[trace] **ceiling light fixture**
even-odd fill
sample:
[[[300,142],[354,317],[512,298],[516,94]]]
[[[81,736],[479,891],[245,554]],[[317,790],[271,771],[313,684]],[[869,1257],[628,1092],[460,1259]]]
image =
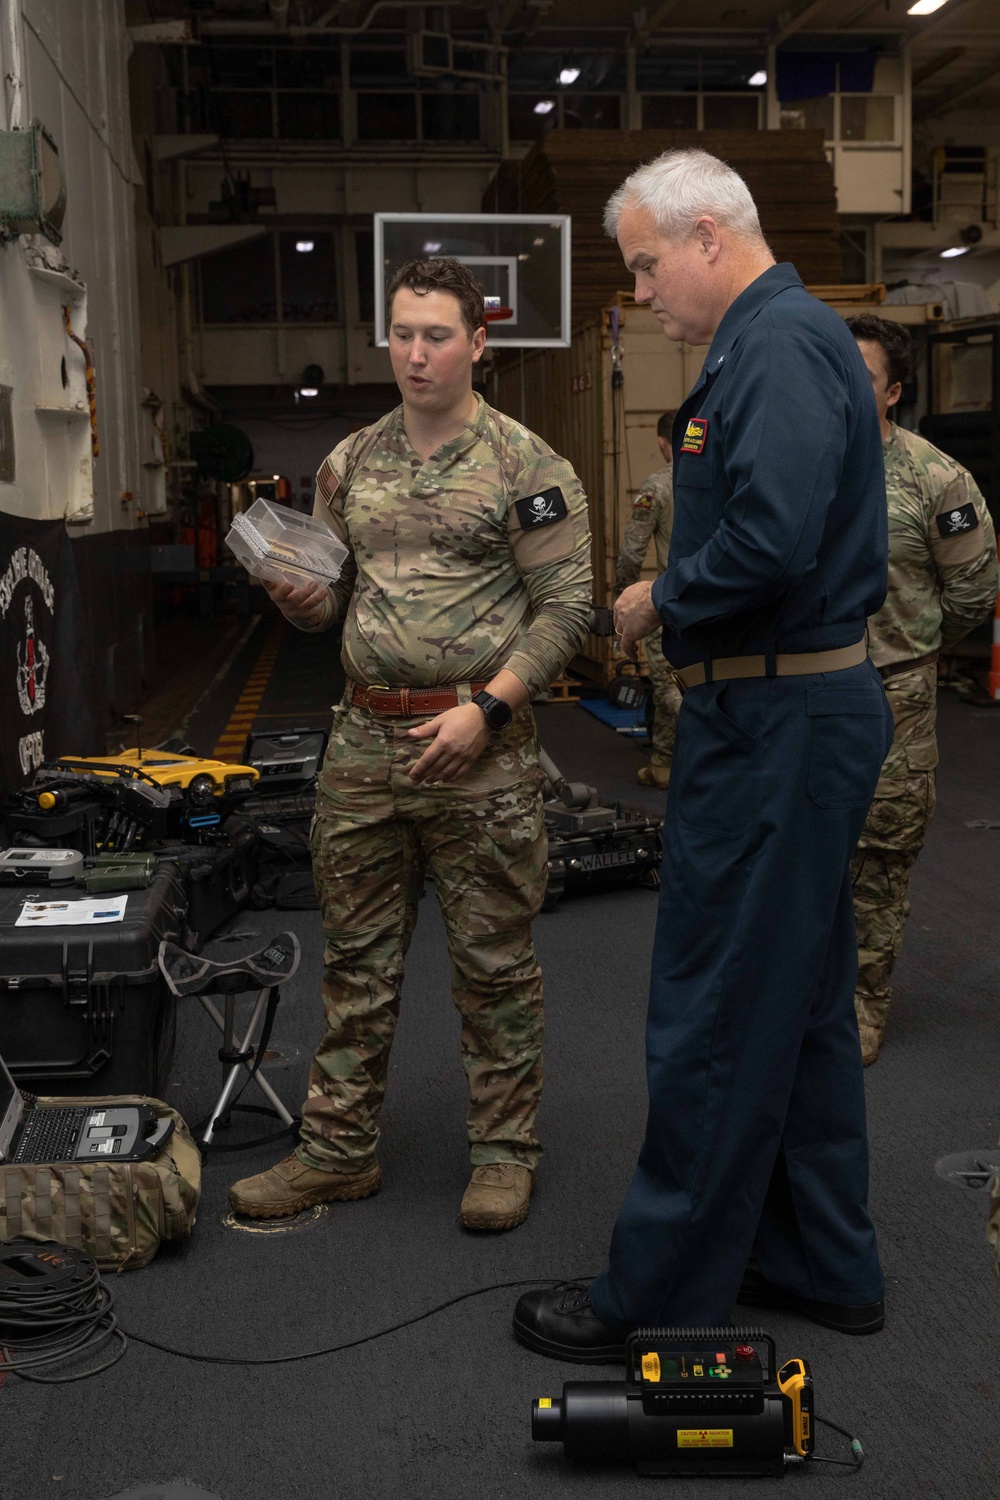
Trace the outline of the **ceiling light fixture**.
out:
[[[541,115],[549,114],[555,107],[555,101],[549,100],[540,100],[534,107],[534,113]]]
[[[915,3],[908,8],[907,14],[920,16],[931,14],[942,8],[947,0],[915,0]]]
[[[299,391],[299,395],[304,398],[313,398],[317,397],[319,393],[318,388],[314,387],[301,387]]]
[[[301,239],[296,241],[296,251],[303,253],[309,253],[313,251],[315,247],[315,242],[310,239]]]
[[[966,245],[947,248],[940,253],[940,258],[954,258],[966,254],[971,247]]]
[[[751,75],[747,81],[750,86],[757,87],[764,86],[767,82],[767,74],[765,70],[757,70]]]
[[[581,70],[576,67],[568,67],[562,69],[558,76],[558,82],[562,85],[571,85],[579,78]]]

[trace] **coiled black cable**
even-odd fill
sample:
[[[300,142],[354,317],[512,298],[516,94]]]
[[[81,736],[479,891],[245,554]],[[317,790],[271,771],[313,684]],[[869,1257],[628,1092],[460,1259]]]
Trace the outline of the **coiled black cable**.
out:
[[[134,1332],[127,1334],[118,1327],[112,1292],[103,1281],[95,1263],[86,1255],[49,1242],[14,1240],[2,1247],[6,1251],[23,1249],[26,1258],[45,1263],[44,1249],[49,1248],[63,1269],[73,1274],[48,1280],[43,1276],[11,1276],[19,1258],[5,1259],[0,1276],[0,1375],[10,1372],[35,1383],[58,1384],[82,1380],[112,1367],[125,1353],[128,1338],[160,1352],[194,1362],[238,1366],[265,1366],[303,1361],[351,1350],[401,1331],[460,1304],[493,1291],[533,1285],[573,1285],[548,1278],[520,1278],[466,1291],[411,1317],[355,1339],[310,1350],[275,1356],[231,1356],[180,1349]],[[42,1375],[33,1372],[93,1352],[113,1337],[118,1344],[106,1359],[74,1374]],[[844,1435],[851,1443],[853,1462],[813,1455],[811,1460],[856,1469],[865,1461],[861,1443],[839,1424],[818,1416],[815,1421]],[[697,1330],[721,1334],[726,1330]]]
[[[86,1379],[111,1367],[123,1356],[127,1345],[113,1309],[113,1294],[103,1281],[95,1263],[87,1257],[74,1254],[76,1273],[71,1280],[4,1276],[0,1282],[0,1373],[8,1372],[35,1383],[60,1384]],[[116,1345],[108,1356],[72,1373],[41,1375],[40,1370],[92,1355],[111,1339]],[[30,1255],[41,1248],[37,1243],[25,1242],[25,1249]]]

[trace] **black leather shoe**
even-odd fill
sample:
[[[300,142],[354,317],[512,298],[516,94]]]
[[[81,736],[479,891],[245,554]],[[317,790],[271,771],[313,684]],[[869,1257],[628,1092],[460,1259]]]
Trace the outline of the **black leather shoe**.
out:
[[[513,1315],[513,1330],[519,1341],[533,1350],[557,1359],[582,1363],[624,1362],[625,1336],[600,1322],[590,1306],[588,1289],[574,1283],[564,1283],[557,1287],[535,1290],[520,1296]]]
[[[884,1302],[852,1306],[820,1302],[795,1294],[766,1281],[756,1264],[750,1264],[744,1274],[737,1299],[738,1303],[746,1306],[783,1309],[798,1313],[816,1323],[846,1334],[864,1335],[881,1331],[885,1321]]]

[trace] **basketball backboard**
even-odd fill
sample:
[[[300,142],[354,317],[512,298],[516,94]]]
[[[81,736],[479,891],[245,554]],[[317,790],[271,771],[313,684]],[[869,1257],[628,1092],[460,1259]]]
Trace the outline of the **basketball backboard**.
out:
[[[571,220],[568,215],[452,214],[409,214],[381,213],[374,215],[375,297],[375,338],[377,346],[387,345],[385,288],[395,271],[410,259],[450,256],[469,266],[483,286],[487,299],[489,346],[513,348],[570,347],[570,299]]]

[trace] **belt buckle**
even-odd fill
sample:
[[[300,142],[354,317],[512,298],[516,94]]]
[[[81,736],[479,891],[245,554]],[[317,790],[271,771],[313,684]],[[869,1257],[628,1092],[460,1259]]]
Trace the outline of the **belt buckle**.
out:
[[[379,691],[390,692],[394,691],[387,685],[379,684],[370,684],[365,686],[364,697],[364,710],[374,717],[377,711],[371,706],[370,695],[373,691]]]
[[[686,694],[687,687],[680,675],[680,670],[668,662],[672,682],[682,697]]]

